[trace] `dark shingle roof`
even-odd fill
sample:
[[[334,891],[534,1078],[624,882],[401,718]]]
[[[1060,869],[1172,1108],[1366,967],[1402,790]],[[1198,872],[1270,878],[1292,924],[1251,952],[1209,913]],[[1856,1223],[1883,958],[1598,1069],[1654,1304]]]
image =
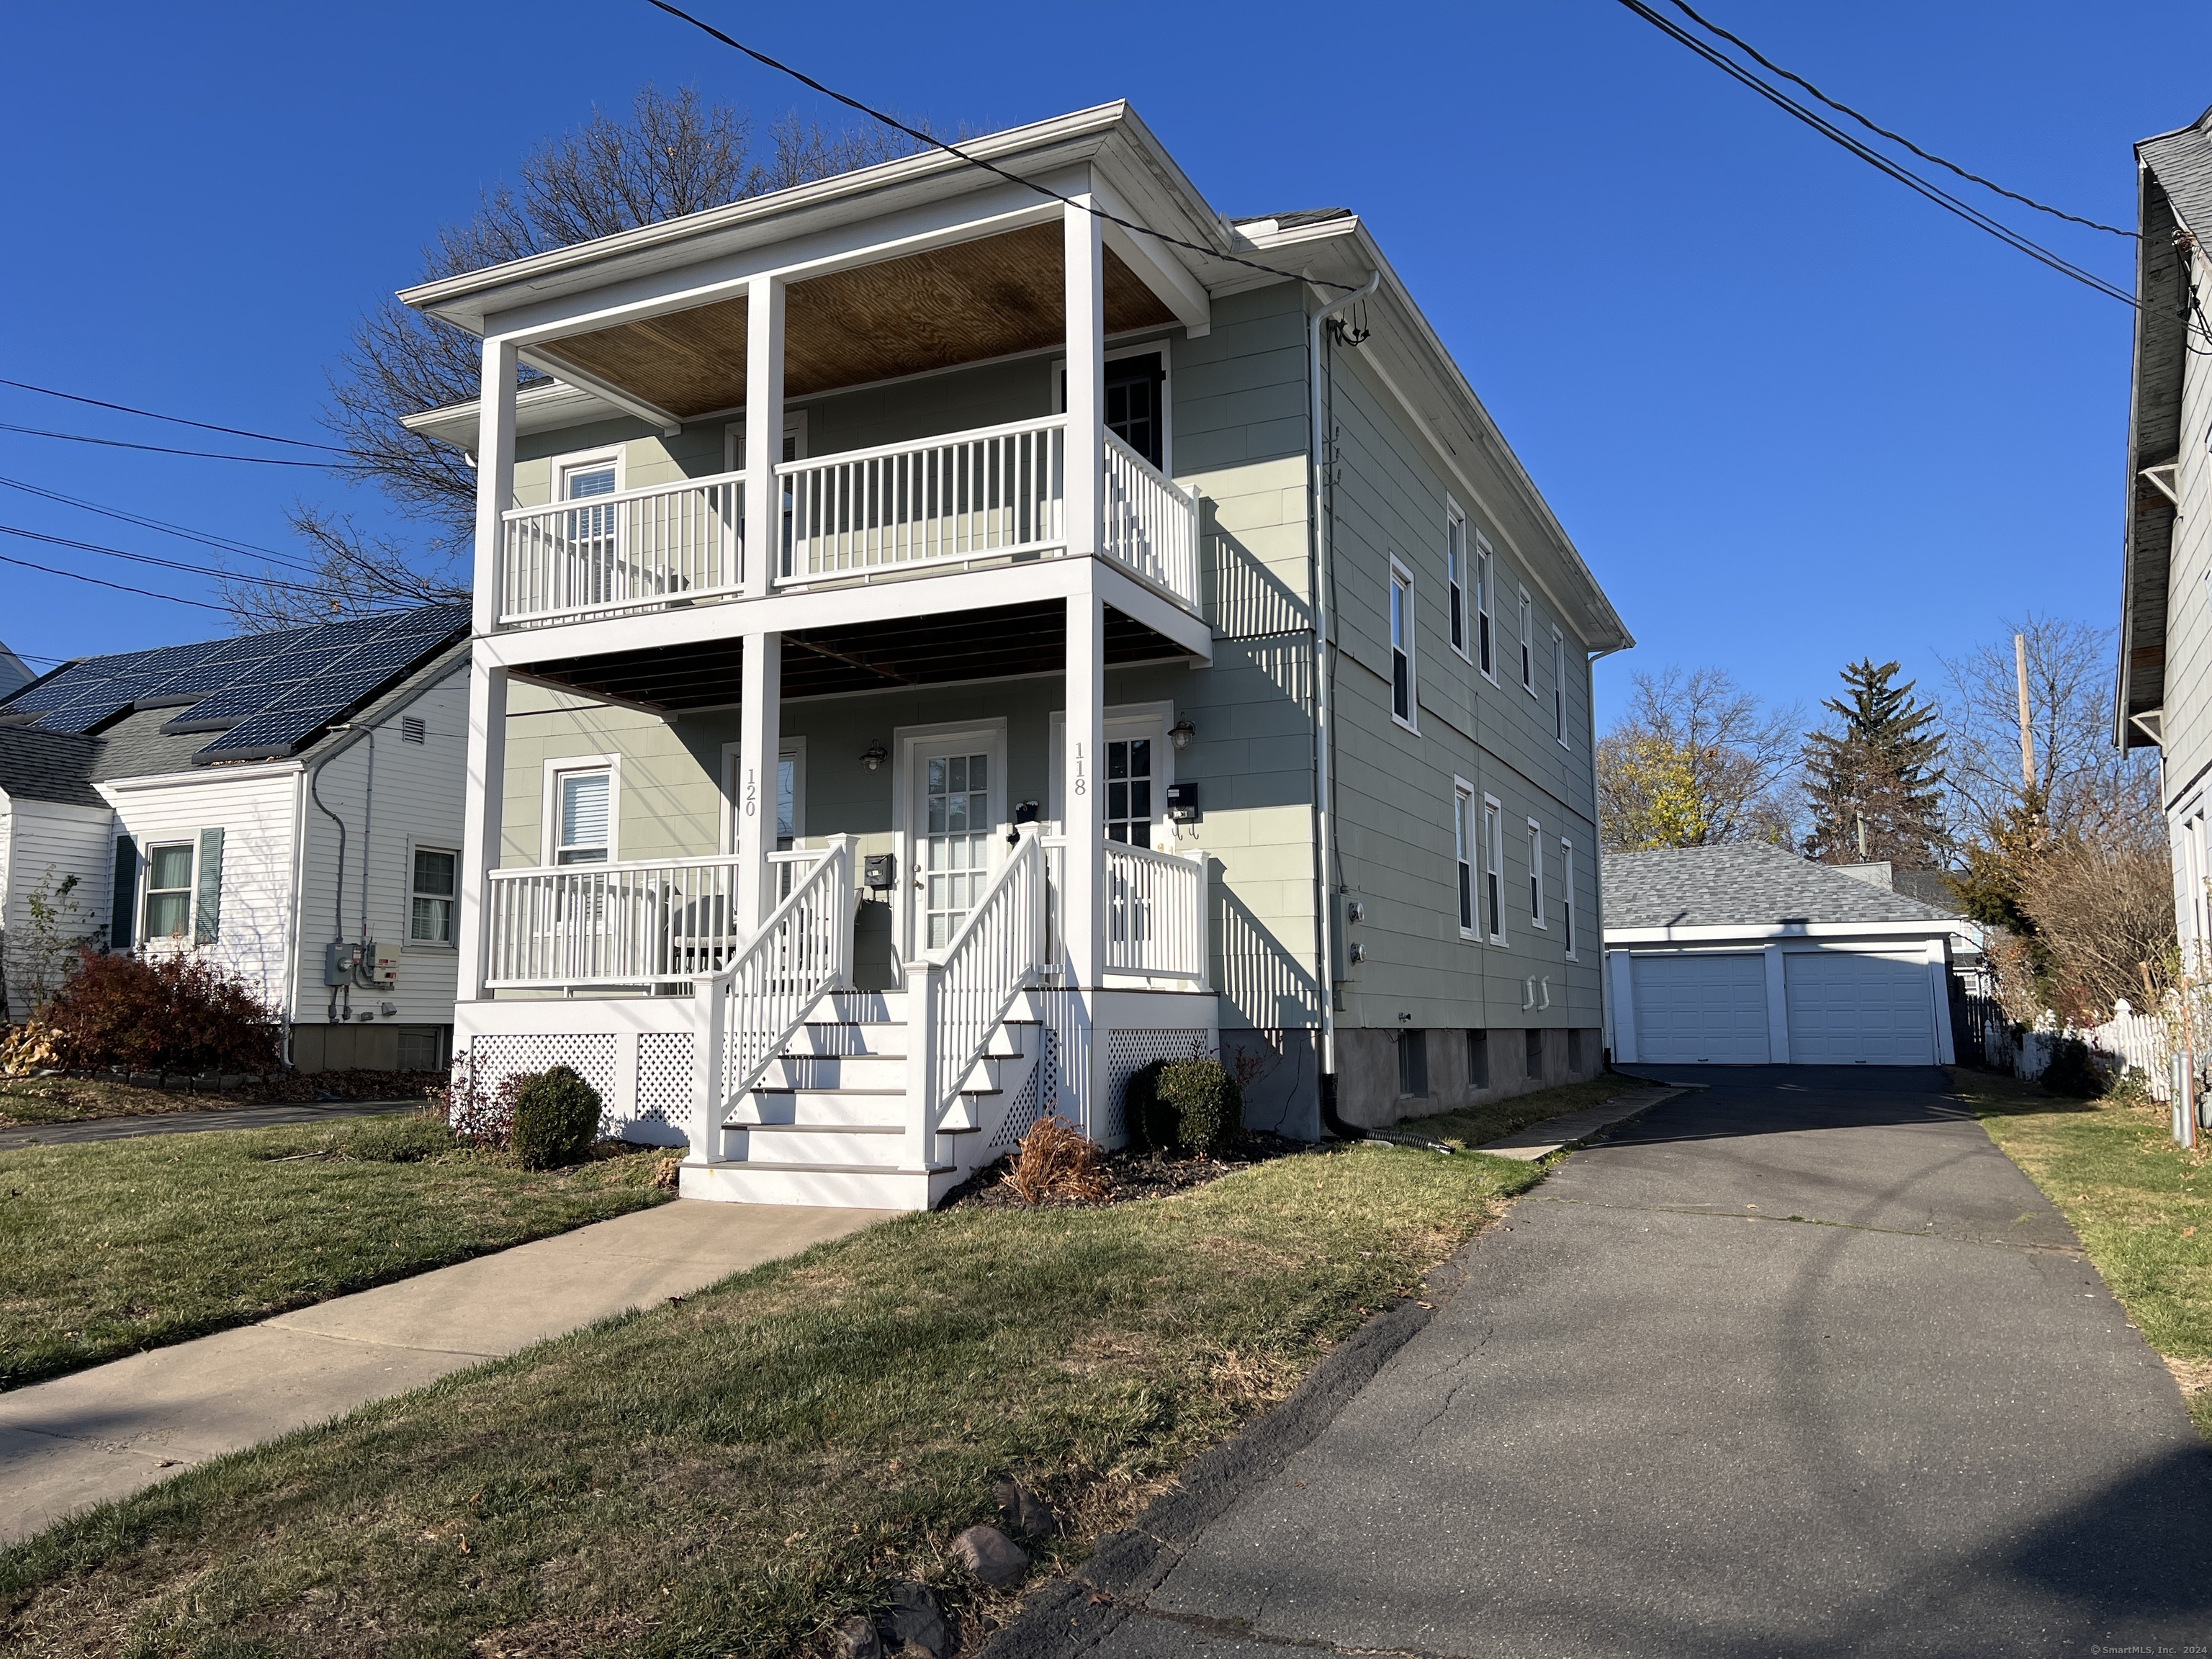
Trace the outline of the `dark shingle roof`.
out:
[[[2197,122],[2184,129],[2141,142],[2136,148],[2140,158],[2155,173],[2182,224],[2201,237],[2212,237],[2212,110],[2208,110]]]
[[[1834,923],[1951,921],[1956,915],[1799,857],[1778,847],[1750,843],[1605,855],[1602,863],[1604,928],[1620,929],[1672,927],[1774,926],[1788,921]]]
[[[106,804],[93,786],[93,768],[100,745],[100,739],[27,728],[0,726],[0,790],[13,797],[97,807]]]

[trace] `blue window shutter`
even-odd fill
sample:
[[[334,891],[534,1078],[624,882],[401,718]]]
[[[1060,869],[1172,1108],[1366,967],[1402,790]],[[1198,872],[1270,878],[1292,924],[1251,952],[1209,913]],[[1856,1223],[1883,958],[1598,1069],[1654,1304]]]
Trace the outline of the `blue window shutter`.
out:
[[[125,834],[115,837],[109,936],[110,949],[125,951],[133,946],[139,863],[136,839]]]
[[[220,828],[203,829],[199,834],[198,878],[194,933],[196,945],[213,944],[219,939],[222,854],[225,831]]]

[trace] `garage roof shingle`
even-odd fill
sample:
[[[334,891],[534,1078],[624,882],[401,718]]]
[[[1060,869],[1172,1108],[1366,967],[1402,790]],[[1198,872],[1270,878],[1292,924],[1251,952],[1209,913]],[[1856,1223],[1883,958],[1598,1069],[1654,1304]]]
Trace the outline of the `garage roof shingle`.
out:
[[[1774,926],[1788,921],[1828,923],[1949,921],[1957,915],[1769,845],[1744,844],[1608,854],[1602,859],[1603,926],[1607,930],[1673,927]]]

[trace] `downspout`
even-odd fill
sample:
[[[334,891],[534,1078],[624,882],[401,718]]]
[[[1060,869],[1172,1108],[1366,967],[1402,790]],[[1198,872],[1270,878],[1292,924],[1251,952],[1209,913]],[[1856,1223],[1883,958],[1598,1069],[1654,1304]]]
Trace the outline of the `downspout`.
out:
[[[1592,665],[1589,687],[1589,705],[1591,714],[1589,758],[1594,838],[1592,868],[1600,983],[1601,1057],[1608,1071],[1615,1063],[1613,1028],[1612,1024],[1610,962],[1604,939],[1603,860],[1604,856],[1595,734],[1595,690],[1594,663],[1626,647],[1617,647],[1588,654],[1587,662]]]
[[[1322,1121],[1328,1132],[1342,1139],[1363,1139],[1364,1134],[1341,1123],[1334,1107],[1337,1070],[1334,975],[1336,869],[1333,807],[1332,727],[1333,570],[1331,562],[1334,499],[1328,479],[1324,429],[1323,331],[1330,317],[1377,291],[1382,276],[1378,268],[1361,288],[1320,307],[1310,316],[1310,541],[1315,590],[1315,649],[1316,676],[1315,793],[1316,876],[1320,943],[1317,979],[1321,991],[1322,1060],[1319,1083]]]
[[[334,930],[331,944],[343,943],[345,938],[343,919],[343,888],[348,833],[343,820],[321,800],[319,790],[320,772],[350,744],[342,741],[308,769],[307,792],[315,806],[337,826],[338,835],[337,863],[333,879],[333,906]],[[339,1024],[339,988],[331,987],[326,1024]],[[349,987],[347,1008],[349,1013]],[[302,863],[304,871],[305,858],[303,848]]]

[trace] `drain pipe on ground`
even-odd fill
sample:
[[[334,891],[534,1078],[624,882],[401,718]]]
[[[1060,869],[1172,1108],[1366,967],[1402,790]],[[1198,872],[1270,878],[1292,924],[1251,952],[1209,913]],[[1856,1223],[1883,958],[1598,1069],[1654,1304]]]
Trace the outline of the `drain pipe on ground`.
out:
[[[1337,1069],[1335,1008],[1337,990],[1334,971],[1336,872],[1333,805],[1333,574],[1331,552],[1334,506],[1331,453],[1324,428],[1324,332],[1330,318],[1378,290],[1382,274],[1377,268],[1361,288],[1318,308],[1310,317],[1310,544],[1315,599],[1316,726],[1315,799],[1322,1035],[1320,1103],[1324,1129],[1341,1139],[1364,1139],[1366,1132],[1343,1124],[1335,1109]]]

